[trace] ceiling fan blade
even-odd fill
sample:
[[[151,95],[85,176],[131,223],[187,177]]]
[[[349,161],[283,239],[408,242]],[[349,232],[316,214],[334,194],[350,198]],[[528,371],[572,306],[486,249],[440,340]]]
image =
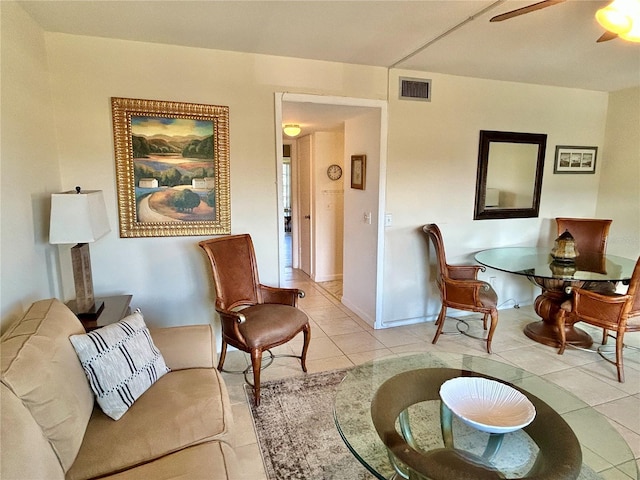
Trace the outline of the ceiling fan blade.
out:
[[[490,22],[497,22],[502,21],[518,16],[536,11],[545,8],[561,3],[567,0],[545,0],[540,2],[508,12],[495,16],[490,19]]]
[[[597,43],[605,42],[614,39],[618,37],[618,35],[612,32],[607,31],[601,35],[597,40]]]

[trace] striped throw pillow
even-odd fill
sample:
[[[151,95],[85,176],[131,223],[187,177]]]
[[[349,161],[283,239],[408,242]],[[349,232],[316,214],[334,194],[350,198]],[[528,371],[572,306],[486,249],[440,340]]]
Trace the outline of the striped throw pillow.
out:
[[[135,313],[114,324],[80,335],[72,335],[70,339],[89,381],[91,387],[103,412],[114,420],[118,420],[144,392],[169,370],[160,351],[155,346],[140,311],[138,309]]]

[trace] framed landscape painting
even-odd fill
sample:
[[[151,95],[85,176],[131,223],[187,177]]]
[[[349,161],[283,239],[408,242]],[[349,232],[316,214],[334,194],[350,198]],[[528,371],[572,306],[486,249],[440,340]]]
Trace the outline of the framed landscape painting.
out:
[[[230,234],[229,144],[228,107],[164,101],[115,98],[111,98],[114,133],[120,236],[124,238],[144,237]]]

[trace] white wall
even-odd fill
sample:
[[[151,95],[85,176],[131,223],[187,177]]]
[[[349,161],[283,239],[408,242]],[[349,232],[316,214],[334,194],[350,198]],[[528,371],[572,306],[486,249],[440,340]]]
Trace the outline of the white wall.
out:
[[[315,281],[320,282],[342,279],[343,271],[343,223],[345,172],[343,161],[344,153],[344,135],[342,130],[332,132],[317,132],[313,134],[313,158],[312,163],[314,183],[314,237],[315,253],[314,257],[315,265],[313,269]],[[343,176],[337,180],[331,180],[327,175],[327,168],[333,164],[339,164],[343,169]]]
[[[1,13],[1,137],[2,150],[1,167],[1,314],[3,330],[36,300],[55,296],[59,282],[57,263],[57,249],[48,244],[48,223],[50,208],[50,193],[60,191],[60,178],[51,95],[49,87],[44,32],[16,3],[0,1]]]
[[[418,229],[424,224],[434,222],[441,226],[449,262],[456,263],[473,261],[474,252],[487,248],[509,245],[550,245],[555,235],[555,224],[551,230],[552,219],[557,216],[594,216],[601,168],[593,175],[553,175],[554,145],[603,145],[607,106],[607,93],[475,79],[436,74],[419,76],[432,79],[432,102],[414,102],[397,99],[398,76],[410,74],[415,77],[417,72],[394,71],[389,83],[389,160],[387,174],[387,212],[393,213],[394,225],[386,229],[384,276],[384,305],[383,322],[388,325],[434,318],[441,307],[433,278],[428,271],[430,260],[427,254],[427,245]],[[539,218],[473,221],[479,130],[496,130],[548,134]],[[513,298],[521,304],[531,303],[538,291],[524,279],[494,271],[487,271],[483,277],[496,276],[500,303]]]
[[[103,189],[113,232],[91,246],[95,291],[101,294],[133,293],[133,304],[142,308],[150,323],[159,325],[209,322],[212,317],[213,295],[208,264],[197,245],[200,237],[179,237],[119,239],[110,101],[112,96],[179,101],[230,106],[231,233],[250,233],[254,240],[261,280],[270,285],[278,281],[278,235],[276,177],[276,151],[274,131],[274,92],[301,89],[311,93],[320,91],[332,94],[378,97],[386,95],[384,69],[293,59],[67,35],[51,33],[47,35],[47,41],[61,162],[62,186],[69,189],[76,185]],[[70,298],[74,294],[66,289],[63,296]],[[71,285],[70,275],[65,275],[66,283]]]
[[[345,166],[344,263],[344,274],[342,302],[373,326],[376,318],[376,271],[377,262],[379,209],[380,149],[381,109],[372,107],[371,112],[346,121],[345,126],[345,139],[344,160]],[[366,155],[366,186],[365,190],[351,189],[351,155],[362,155]],[[364,213],[371,213],[371,224],[364,222]]]
[[[596,169],[601,170],[601,177],[596,215],[600,218],[613,218],[607,248],[607,252],[636,259],[640,254],[640,88],[632,88],[610,94],[604,149],[597,160]]]

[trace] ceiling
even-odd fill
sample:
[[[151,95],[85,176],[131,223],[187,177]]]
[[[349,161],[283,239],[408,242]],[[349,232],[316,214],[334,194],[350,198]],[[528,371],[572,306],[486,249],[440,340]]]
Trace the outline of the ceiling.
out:
[[[502,22],[488,22],[492,16],[534,3],[539,0],[471,0],[301,1],[224,0],[220,1],[161,0],[125,1],[30,0],[18,2],[46,31],[213,49],[247,52],[404,69],[602,91],[613,91],[640,85],[640,44],[616,39],[602,43],[595,43],[603,31],[594,18],[595,11],[609,1],[572,0]],[[286,108],[282,119],[289,120]]]

